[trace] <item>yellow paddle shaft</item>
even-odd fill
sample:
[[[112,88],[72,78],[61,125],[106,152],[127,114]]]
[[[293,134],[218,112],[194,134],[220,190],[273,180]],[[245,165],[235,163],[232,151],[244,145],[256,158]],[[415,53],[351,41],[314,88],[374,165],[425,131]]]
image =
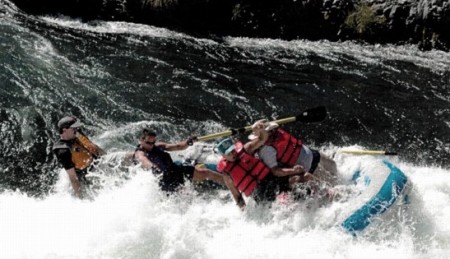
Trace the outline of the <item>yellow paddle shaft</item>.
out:
[[[359,155],[396,155],[398,154],[394,152],[390,152],[379,150],[340,150],[339,152],[343,153]]]
[[[200,141],[205,141],[219,138],[224,137],[235,135],[238,132],[231,130],[227,130],[225,131],[216,133],[198,137],[197,140]],[[295,116],[294,117],[290,117],[272,121],[280,125],[292,122],[294,122],[298,119]],[[239,132],[248,132],[252,130],[252,126],[246,126],[246,127],[239,129],[238,128]]]

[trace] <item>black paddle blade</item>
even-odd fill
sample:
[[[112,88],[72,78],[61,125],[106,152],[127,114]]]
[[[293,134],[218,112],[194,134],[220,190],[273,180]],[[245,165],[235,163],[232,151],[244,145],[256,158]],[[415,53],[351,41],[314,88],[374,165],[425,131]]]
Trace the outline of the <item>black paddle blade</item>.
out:
[[[316,122],[323,121],[327,116],[327,110],[325,106],[321,106],[309,109],[308,109],[304,111],[300,114],[296,116],[296,121],[305,122],[305,123],[310,122]]]

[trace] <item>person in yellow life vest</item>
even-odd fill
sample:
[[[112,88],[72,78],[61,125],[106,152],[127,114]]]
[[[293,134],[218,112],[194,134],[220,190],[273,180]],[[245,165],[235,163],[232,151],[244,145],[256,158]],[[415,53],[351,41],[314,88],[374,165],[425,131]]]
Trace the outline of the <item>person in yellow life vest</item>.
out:
[[[76,117],[71,116],[67,116],[58,121],[57,125],[60,137],[58,142],[55,143],[53,147],[53,152],[59,162],[67,172],[72,187],[75,195],[81,199],[81,183],[86,183],[85,175],[86,175],[94,160],[105,154],[106,152],[92,142],[80,131],[81,123]]]
[[[283,168],[274,173],[260,160],[252,155],[260,143],[249,142],[244,145],[239,141],[235,142],[230,138],[226,138],[217,144],[216,149],[218,153],[222,155],[222,158],[217,166],[218,171],[224,173],[224,179],[227,186],[231,191],[234,198],[238,206],[242,209],[246,206],[245,201],[242,196],[243,193],[247,197],[251,196],[258,202],[266,201],[270,202],[276,199],[277,194],[291,190],[290,176],[295,175],[303,175],[304,171],[302,167]]]

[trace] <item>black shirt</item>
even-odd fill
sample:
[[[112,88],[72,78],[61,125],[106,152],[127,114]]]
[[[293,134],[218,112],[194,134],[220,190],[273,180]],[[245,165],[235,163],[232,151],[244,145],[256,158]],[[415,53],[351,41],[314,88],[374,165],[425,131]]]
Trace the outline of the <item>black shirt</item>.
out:
[[[71,146],[74,142],[74,140],[60,140],[53,146],[53,151],[57,158],[60,164],[67,170],[75,167],[75,165],[72,160],[71,147]]]

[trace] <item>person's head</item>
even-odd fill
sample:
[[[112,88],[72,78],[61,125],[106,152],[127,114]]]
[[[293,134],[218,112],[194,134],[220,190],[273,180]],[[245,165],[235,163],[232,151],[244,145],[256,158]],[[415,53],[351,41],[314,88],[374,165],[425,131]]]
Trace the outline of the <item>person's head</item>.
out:
[[[76,137],[76,133],[82,125],[78,119],[76,117],[72,116],[66,116],[58,121],[57,128],[58,126],[59,133],[63,139],[73,139]]]
[[[140,139],[139,139],[141,147],[147,150],[152,150],[156,142],[156,132],[151,129],[145,128],[142,132]]]
[[[269,137],[275,132],[279,126],[280,125],[275,122],[268,122],[265,120],[260,120],[258,121],[251,127],[255,130],[253,131],[258,131],[258,130],[267,132],[269,135]],[[251,140],[252,140],[258,137],[254,132],[247,137]]]
[[[237,156],[237,152],[236,149],[240,147],[236,145],[239,143],[234,143],[232,139],[230,138],[226,138],[218,143],[216,147],[217,152],[224,158],[229,161],[235,161]]]

